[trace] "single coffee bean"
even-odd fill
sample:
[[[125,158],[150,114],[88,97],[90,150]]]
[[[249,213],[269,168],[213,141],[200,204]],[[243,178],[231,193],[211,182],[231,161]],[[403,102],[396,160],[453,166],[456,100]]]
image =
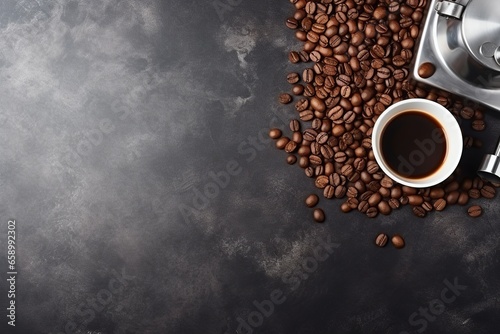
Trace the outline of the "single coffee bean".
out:
[[[423,209],[427,212],[431,212],[433,210],[433,206],[430,202],[426,201],[423,201],[425,202],[421,205]]]
[[[358,205],[358,211],[362,213],[366,213],[370,207],[367,201],[361,201]]]
[[[292,119],[289,124],[289,126],[290,130],[294,132],[299,131],[300,131],[300,122],[296,119]]]
[[[343,204],[342,202],[341,208],[340,206],[342,212],[344,213],[348,213],[352,211],[354,209],[350,207],[349,203],[345,202]]]
[[[294,155],[288,155],[286,159],[287,163],[290,165],[292,165],[296,163],[297,161],[297,157]]]
[[[482,196],[485,198],[489,199],[493,199],[495,197],[496,193],[496,189],[490,186],[486,185],[480,190]]]
[[[482,189],[484,185],[484,184],[483,180],[479,177],[475,177],[477,178],[474,178],[473,182],[473,186],[472,187],[476,189]]]
[[[384,233],[380,233],[376,238],[375,240],[375,244],[379,247],[385,247],[388,241],[388,235]]]
[[[424,218],[426,216],[427,212],[422,206],[414,206],[412,209],[414,215],[420,218]]]
[[[328,185],[329,181],[328,177],[324,175],[321,175],[317,177],[315,181],[315,186],[320,189],[323,189]]]
[[[389,215],[392,211],[391,207],[387,201],[381,201],[377,206],[380,213],[384,215]]]
[[[474,189],[470,189],[468,193],[470,198],[475,199],[479,199],[481,197],[481,193],[480,190],[476,189],[472,188]]]
[[[297,143],[293,141],[289,141],[286,145],[284,150],[288,153],[292,153],[297,149],[298,145]]]
[[[472,187],[473,181],[470,179],[465,179],[462,181],[461,188],[461,189],[465,191],[469,191]]]
[[[305,110],[299,113],[299,118],[303,121],[309,121],[313,119],[314,117],[314,112],[311,110]]]
[[[406,195],[402,195],[399,200],[402,205],[407,205],[409,202],[409,200],[407,196]]]
[[[443,198],[445,196],[445,192],[443,188],[439,188],[439,187],[437,188],[431,188],[430,195],[429,195],[432,199],[436,199]]]
[[[313,168],[311,167],[306,167],[304,170],[307,177],[311,178],[314,177],[315,173]],[[305,157],[301,157],[299,161],[299,165],[300,164],[300,160],[305,159],[306,159],[307,165],[308,163],[308,159]]]
[[[457,191],[453,191],[447,195],[446,200],[449,205],[453,205],[457,203],[460,195],[461,194]]]
[[[286,146],[290,140],[289,138],[285,137],[280,137],[275,143],[276,148],[282,150],[284,150]]]
[[[367,184],[367,189],[368,189],[373,192],[378,192],[381,187],[380,182],[379,182],[376,180],[372,181]]]
[[[286,26],[291,29],[297,29],[299,24],[298,25],[298,20],[297,20],[293,17],[291,17],[286,20]]]
[[[457,203],[462,206],[466,205],[468,203],[469,199],[469,197],[468,192],[464,191],[463,190],[460,194],[459,199],[458,197]]]
[[[357,209],[357,208],[359,204],[359,200],[356,198],[350,198],[347,200],[347,204],[352,208],[350,209]]]
[[[425,79],[430,77],[435,73],[436,69],[434,65],[434,64],[427,62],[422,64],[421,64],[418,69],[418,75],[421,77]]]
[[[475,113],[473,109],[470,107],[465,107],[460,111],[460,115],[462,118],[467,120],[472,119]]]
[[[367,165],[367,170],[369,174],[374,174],[379,171],[379,166],[376,161],[369,161]]]
[[[485,122],[482,120],[474,120],[472,123],[472,128],[476,131],[481,131],[485,130],[486,126]]]
[[[297,63],[301,60],[298,52],[294,51],[292,51],[290,52],[288,57],[290,62],[293,63]]]
[[[320,152],[326,160],[327,159],[331,159],[333,158],[335,153],[332,147],[328,145],[325,145],[321,146]]]
[[[302,168],[308,168],[310,164],[310,162],[308,158],[304,156],[301,156],[299,159],[299,166]],[[313,172],[312,176],[314,176],[314,169]],[[306,174],[307,176],[307,173]]]
[[[299,82],[300,78],[298,73],[292,72],[287,75],[287,82],[291,84],[295,84],[295,83]]]
[[[424,200],[422,196],[416,195],[409,195],[408,198],[409,204],[414,206],[418,206],[423,204]]]
[[[279,96],[279,102],[283,104],[287,104],[291,102],[292,102],[292,96],[290,94],[286,93],[281,93]]]
[[[378,214],[378,209],[375,207],[370,207],[366,212],[367,217],[370,218],[375,218]]]
[[[407,186],[402,186],[402,190],[404,194],[409,195],[416,195],[418,193],[417,189]]]
[[[445,199],[441,198],[435,201],[433,206],[436,211],[443,211],[446,207],[447,203]]]
[[[468,211],[468,215],[471,217],[475,218],[481,216],[482,214],[482,207],[478,205],[474,205],[474,206],[469,207]]]
[[[454,181],[445,186],[445,192],[448,193],[458,190],[460,187],[460,185],[458,181]]]
[[[388,203],[389,205],[393,210],[396,209],[400,208],[401,204],[398,199],[392,198],[390,199],[389,199]]]
[[[335,162],[339,163],[343,163],[347,160],[347,156],[345,152],[340,151],[336,153],[335,152],[334,158]]]
[[[335,193],[335,188],[331,185],[327,185],[324,189],[324,190],[323,194],[325,198],[330,199],[334,197]]]
[[[281,137],[282,135],[282,131],[280,129],[276,128],[273,128],[269,130],[269,137],[273,139],[277,139]]]
[[[355,198],[357,197],[359,193],[357,189],[354,187],[352,186],[348,188],[347,193],[347,197],[350,198]]]
[[[393,246],[397,249],[401,249],[404,248],[405,244],[405,242],[402,236],[398,234],[396,234],[391,238],[391,242]]]
[[[325,221],[325,214],[323,210],[319,208],[315,208],[313,212],[313,218],[316,222],[321,223]]]
[[[390,188],[392,187],[394,183],[392,179],[391,180],[388,176],[384,176],[384,177],[381,181],[381,186],[386,188]]]
[[[370,205],[371,206],[377,206],[382,200],[382,195],[381,197],[380,193],[373,193],[368,200],[368,202]]]
[[[293,132],[292,136],[292,140],[298,144],[302,143],[303,140],[302,133],[298,131],[294,131],[296,132]]]
[[[342,185],[335,187],[335,197],[339,199],[344,198],[347,191],[346,187]]]

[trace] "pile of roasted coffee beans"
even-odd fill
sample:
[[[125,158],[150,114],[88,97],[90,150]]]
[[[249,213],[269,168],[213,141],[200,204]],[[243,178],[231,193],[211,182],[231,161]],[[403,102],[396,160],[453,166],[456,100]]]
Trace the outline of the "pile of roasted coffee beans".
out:
[[[322,190],[325,198],[342,200],[341,209],[345,213],[356,210],[371,218],[381,215],[387,215],[405,205],[410,205],[413,213],[418,217],[424,217],[431,211],[442,211],[448,206],[457,204],[463,206],[482,197],[490,199],[496,196],[496,187],[474,176],[461,175],[460,168],[446,181],[432,188],[417,189],[399,185],[385,175],[379,168],[372,151],[371,134],[376,120],[391,104],[407,98],[424,98],[435,101],[449,109],[456,118],[462,120],[462,126],[468,126],[477,131],[483,131],[486,126],[483,113],[478,107],[448,93],[417,84],[409,78],[410,64],[414,55],[414,49],[428,0],[377,1],[373,0],[289,0],[296,7],[293,15],[286,20],[286,26],[294,31],[296,38],[303,43],[300,50],[289,52],[289,62],[296,63],[299,70],[288,74],[285,78],[291,86],[290,92],[280,94],[279,101],[284,104],[294,103],[297,118],[290,121],[290,136],[284,135],[280,129],[271,129],[268,135],[275,140],[276,147],[288,154],[286,161],[292,165],[298,163],[307,177],[314,179],[315,186]],[[305,201],[306,205],[314,210],[313,217],[317,222],[325,221],[325,212],[316,206],[319,201],[318,195],[310,195]],[[435,69],[433,64],[425,63],[418,70],[422,76],[432,76]],[[464,137],[464,148],[482,147],[481,141],[471,137]],[[482,213],[482,207],[475,205],[465,210],[470,217],[479,217]],[[397,237],[395,247],[401,247],[401,241]]]

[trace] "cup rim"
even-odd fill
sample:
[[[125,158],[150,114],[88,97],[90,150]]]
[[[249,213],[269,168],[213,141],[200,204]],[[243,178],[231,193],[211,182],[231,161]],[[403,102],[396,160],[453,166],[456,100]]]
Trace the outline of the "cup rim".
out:
[[[456,169],[460,161],[463,150],[463,138],[461,130],[456,118],[452,115],[450,111],[440,104],[430,100],[418,98],[414,98],[400,101],[390,106],[380,115],[375,124],[372,133],[372,147],[375,158],[380,167],[385,174],[395,181],[403,185],[418,188],[424,188],[436,185],[447,179]],[[447,145],[447,151],[442,165],[437,171],[430,175],[422,178],[414,179],[405,178],[395,173],[387,165],[381,154],[381,136],[389,121],[400,114],[409,111],[421,111],[433,117],[442,127],[446,137]]]

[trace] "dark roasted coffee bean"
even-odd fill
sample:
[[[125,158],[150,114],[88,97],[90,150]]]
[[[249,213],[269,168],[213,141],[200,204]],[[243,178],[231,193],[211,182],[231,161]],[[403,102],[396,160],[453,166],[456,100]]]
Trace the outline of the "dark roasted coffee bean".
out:
[[[399,200],[402,205],[407,205],[409,202],[409,200],[407,196],[406,195],[402,195],[404,196],[401,196]]]
[[[314,169],[311,167],[306,167],[304,170],[307,177],[311,178],[314,177]],[[307,162],[308,164],[308,161],[306,157],[302,157],[299,159],[303,160],[301,159],[305,158]]]
[[[275,143],[276,148],[281,149],[279,150],[284,150],[286,146],[290,140],[289,138],[285,137],[280,137]]]
[[[292,140],[298,144],[301,144],[303,141],[302,133],[298,131],[294,131],[296,132],[293,132],[292,136]]]
[[[289,61],[292,63],[298,63],[300,60],[299,53],[295,51],[291,51],[289,54]]]
[[[289,126],[290,130],[296,132],[296,131],[300,131],[300,122],[298,120],[294,119],[292,119],[289,124]]]
[[[313,212],[313,218],[316,222],[321,223],[325,221],[325,214],[323,210],[319,208],[315,208]]]
[[[329,136],[328,135],[326,132],[321,132],[317,135],[316,140],[320,145],[325,144],[327,141]]]
[[[447,195],[446,200],[449,205],[453,205],[457,203],[460,195],[461,194],[457,191],[453,191]]]
[[[472,187],[476,189],[482,189],[484,185],[484,184],[483,180],[479,177],[475,177],[477,178],[474,178]]]
[[[286,93],[281,93],[279,96],[279,102],[283,104],[287,104],[291,102],[292,102],[292,96],[290,94]]]
[[[362,213],[366,213],[367,211],[370,207],[367,201],[361,201],[358,206],[358,211]]]
[[[315,181],[315,186],[318,188],[323,189],[328,185],[329,181],[328,177],[324,175],[321,175],[317,177]]]
[[[401,205],[400,201],[394,198],[390,198],[392,199],[389,199],[388,203],[390,207],[394,210],[394,209],[398,209]]]
[[[421,205],[423,209],[427,212],[429,212],[433,210],[433,206],[430,202],[426,201]]]
[[[352,211],[354,209],[352,208],[351,208],[348,202],[344,202],[343,204],[342,202],[341,208],[340,206],[342,212],[344,213],[348,213]]]
[[[297,143],[293,141],[289,141],[286,145],[284,150],[288,153],[292,153],[297,149],[298,145]]]
[[[436,199],[443,198],[445,196],[445,192],[443,188],[431,188],[430,195],[429,195],[432,199]]]
[[[350,198],[347,200],[347,204],[352,208],[350,209],[357,209],[357,208],[359,204],[359,200],[356,198]]]
[[[310,59],[309,54],[307,51],[303,50],[298,53],[299,59],[300,61],[305,62],[303,63],[309,62]]]
[[[307,83],[312,83],[314,80],[314,76],[315,78],[314,72],[312,68],[308,68],[303,71],[302,80]]]
[[[293,18],[295,17],[291,17],[286,20],[286,26],[291,29],[297,29],[299,24],[297,19]]]
[[[472,128],[476,131],[483,131],[486,127],[486,125],[484,121],[482,120],[474,120],[472,123]]]
[[[308,168],[310,164],[310,162],[308,158],[304,156],[301,156],[299,159],[299,166],[302,168]],[[314,171],[313,174],[314,176]]]
[[[335,153],[332,147],[331,147],[327,145],[322,145],[320,151],[321,153],[325,159],[331,159],[333,158]]]
[[[344,197],[347,191],[345,186],[341,185],[335,188],[335,197],[339,199]]]
[[[481,193],[480,190],[476,189],[472,188],[474,189],[470,189],[468,193],[470,198],[475,199],[479,199],[481,197]]]
[[[347,156],[345,152],[340,151],[336,153],[335,152],[334,158],[335,162],[339,163],[343,163],[347,160]]]
[[[496,193],[496,189],[490,186],[486,185],[480,190],[481,195],[485,198],[489,199],[493,199],[495,197]]]
[[[433,206],[436,211],[443,211],[446,207],[447,203],[445,199],[441,198],[435,201]]]
[[[471,217],[475,218],[481,216],[482,214],[482,207],[478,205],[474,205],[474,206],[469,207],[468,211],[468,215]]]
[[[297,157],[294,155],[288,155],[286,159],[287,163],[290,165],[292,165],[296,163],[297,161]]]
[[[314,112],[311,110],[305,110],[299,113],[299,118],[303,121],[309,121],[313,119],[314,117]]]
[[[324,189],[324,190],[323,194],[325,198],[330,199],[334,197],[335,193],[335,188],[331,185],[327,185]]]
[[[375,180],[370,182],[367,185],[367,189],[371,190],[369,191],[378,192],[381,187],[381,183]]]
[[[273,128],[269,130],[269,137],[273,139],[277,139],[281,137],[282,135],[282,131],[280,129],[276,128]]]
[[[460,191],[459,199],[458,197],[457,203],[462,206],[463,206],[467,204],[469,200],[469,197],[468,192],[464,191],[462,191],[461,193]]]
[[[374,161],[369,161],[367,164],[367,170],[369,174],[374,174],[378,172],[379,171],[379,167],[377,163]]]
[[[381,201],[378,205],[378,210],[381,214],[385,215],[389,215],[392,211],[391,206],[389,205],[387,201]]]
[[[462,118],[468,120],[473,118],[475,112],[474,111],[472,108],[468,107],[464,107],[460,112],[460,115]]]
[[[387,176],[385,176],[381,181],[380,183],[382,187],[389,188],[391,188],[392,187],[394,183],[392,179],[391,179]]]
[[[404,194],[409,195],[416,195],[418,193],[417,189],[410,187],[406,186],[402,186],[402,190]]]
[[[423,204],[424,200],[422,196],[418,195],[409,195],[408,198],[409,204],[413,206],[418,206],[422,204]]]
[[[428,78],[432,76],[435,72],[436,68],[435,67],[432,63],[427,62],[422,64],[421,64],[418,69],[418,75],[423,78]]]
[[[350,198],[356,198],[358,195],[358,190],[354,187],[352,186],[348,188],[347,193],[347,197]]]
[[[427,212],[422,206],[414,206],[412,209],[414,215],[420,218],[424,218],[426,216]]]
[[[385,247],[388,241],[388,237],[387,234],[383,233],[382,233],[378,235],[375,240],[375,244],[379,247]]]
[[[373,193],[368,200],[368,202],[370,205],[371,206],[377,206],[382,200],[382,196],[378,193]]]
[[[375,218],[378,214],[379,213],[377,208],[375,207],[370,207],[366,212],[367,217],[370,218]]]
[[[405,247],[405,242],[402,236],[398,234],[396,234],[391,238],[391,242],[393,246],[397,249],[401,249]]]
[[[299,112],[306,110],[309,106],[309,100],[304,98],[302,99],[300,99],[295,105],[296,111]]]
[[[298,73],[292,72],[287,75],[287,82],[291,84],[295,84],[295,83],[299,82],[300,78]]]
[[[445,192],[448,193],[458,190],[460,187],[460,185],[458,181],[454,181],[445,186]]]

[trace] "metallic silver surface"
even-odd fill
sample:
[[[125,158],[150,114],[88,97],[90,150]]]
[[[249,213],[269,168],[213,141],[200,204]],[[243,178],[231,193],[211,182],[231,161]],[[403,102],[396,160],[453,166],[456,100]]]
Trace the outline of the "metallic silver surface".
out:
[[[460,19],[462,14],[465,7],[461,5],[451,1],[443,1],[437,3],[435,8],[439,15],[441,15],[447,17],[453,17],[459,19]]]
[[[493,6],[485,0],[473,0],[465,4],[465,9],[460,19],[442,17],[434,8],[442,8],[444,2],[432,0],[420,41],[412,75],[417,80],[484,104],[492,109],[500,110],[500,67],[495,52],[492,57],[487,55],[491,54],[490,45],[482,46],[487,42],[500,46],[500,24],[498,20],[500,13],[500,7]],[[428,78],[423,78],[418,75],[418,66],[426,62],[432,62],[436,68],[435,74]]]
[[[489,154],[485,155],[478,170],[478,174],[484,179],[488,180],[492,182],[499,183],[500,181],[500,142],[499,140],[494,154]]]
[[[492,57],[494,56],[497,49],[497,45],[493,43],[489,42],[486,42],[482,44],[480,48],[480,52],[483,57]]]

